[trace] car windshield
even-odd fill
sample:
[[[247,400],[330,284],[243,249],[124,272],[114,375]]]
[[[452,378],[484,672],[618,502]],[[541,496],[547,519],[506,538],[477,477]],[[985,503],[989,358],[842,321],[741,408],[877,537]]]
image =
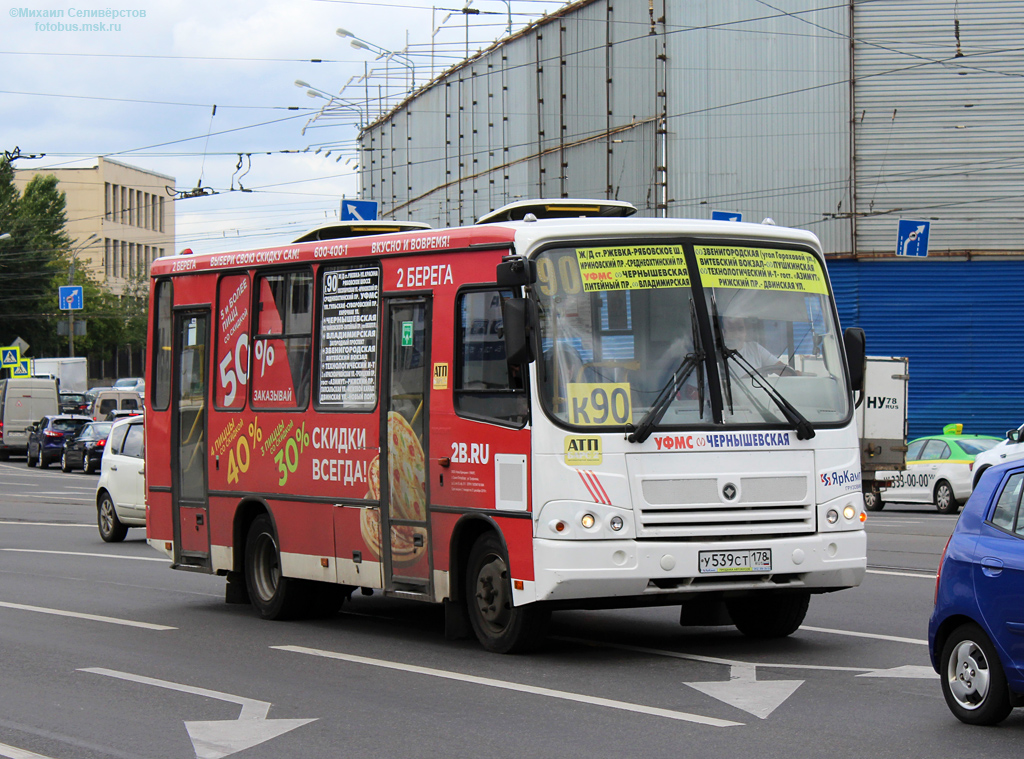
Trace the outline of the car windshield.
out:
[[[997,439],[982,439],[971,439],[967,440],[963,439],[956,440],[959,447],[968,455],[975,456],[984,451],[991,449],[1001,441]]]
[[[81,431],[80,435],[82,438],[97,439],[104,439],[109,436],[112,423],[108,422],[97,422],[89,424]]]
[[[66,432],[73,432],[77,433],[87,422],[86,420],[62,419],[54,419],[51,424],[51,429],[55,431]]]
[[[136,386],[142,380],[134,378],[127,378],[125,379],[119,379],[114,383],[114,387],[125,388],[132,388]]]
[[[821,263],[808,251],[697,245],[693,247],[706,303],[696,305],[683,245],[626,244],[615,247],[582,246],[546,250],[537,256],[537,284],[532,288],[539,304],[541,349],[538,371],[543,406],[558,422],[581,427],[638,425],[654,407],[658,427],[713,423],[706,367],[712,361],[717,364],[725,424],[793,426],[796,418],[812,424],[841,423],[850,413],[841,344]],[[776,396],[782,396],[798,414],[785,412]],[[698,368],[689,372],[688,355],[697,359]],[[714,335],[710,346],[700,335]],[[744,361],[726,358],[735,353]]]

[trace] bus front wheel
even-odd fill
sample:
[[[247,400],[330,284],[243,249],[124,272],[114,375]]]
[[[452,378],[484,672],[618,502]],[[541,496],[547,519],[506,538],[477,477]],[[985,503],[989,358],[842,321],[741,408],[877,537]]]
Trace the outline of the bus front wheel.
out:
[[[263,618],[277,620],[294,618],[299,615],[305,604],[302,581],[284,577],[281,571],[280,554],[276,534],[269,516],[264,514],[256,518],[249,528],[245,549],[245,579],[251,603]]]
[[[801,625],[808,609],[810,596],[807,592],[785,593],[764,592],[756,595],[726,600],[726,607],[733,622],[740,632],[749,637],[765,639],[787,637],[796,631]]]
[[[507,556],[499,539],[492,533],[479,537],[469,554],[466,590],[466,601],[471,624],[477,637],[485,649],[498,653],[517,653],[532,650],[542,642],[546,634],[550,611],[536,604],[514,606]]]

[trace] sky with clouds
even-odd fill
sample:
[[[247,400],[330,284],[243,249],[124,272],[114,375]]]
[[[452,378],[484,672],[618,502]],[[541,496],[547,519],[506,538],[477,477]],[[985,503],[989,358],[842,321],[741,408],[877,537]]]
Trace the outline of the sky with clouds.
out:
[[[46,155],[38,160],[17,160],[16,169],[38,169],[94,165],[98,155],[174,177],[177,192],[202,187],[217,194],[176,200],[176,247],[211,252],[286,243],[305,230],[337,218],[341,198],[358,196],[355,140],[365,109],[343,106],[341,118],[314,118],[331,96],[355,103],[367,88],[357,79],[370,71],[372,83],[396,102],[414,72],[417,86],[436,74],[482,47],[506,33],[510,18],[514,29],[565,4],[543,0],[435,0],[446,7],[419,0],[218,0],[211,2],[174,0],[97,3],[87,0],[11,0],[0,8],[0,150]],[[357,49],[335,32],[340,26],[370,48]],[[296,80],[308,83],[317,96],[295,85]],[[464,6],[481,13],[463,14]]]

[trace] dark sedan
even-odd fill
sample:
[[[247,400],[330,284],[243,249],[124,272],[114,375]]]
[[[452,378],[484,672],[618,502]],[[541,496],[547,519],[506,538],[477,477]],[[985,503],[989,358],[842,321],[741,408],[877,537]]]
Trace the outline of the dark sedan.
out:
[[[61,457],[63,450],[65,438],[70,439],[76,436],[86,424],[92,421],[89,417],[68,415],[47,415],[28,428],[29,434],[27,449],[27,466],[34,467],[38,464],[44,468]]]
[[[90,402],[85,393],[60,393],[59,396],[60,413],[64,414],[79,415],[87,414]]]
[[[61,469],[65,472],[70,472],[76,469],[83,469],[87,474],[99,471],[102,457],[112,425],[112,422],[91,422],[83,427],[77,436],[72,439],[65,439],[63,451],[61,457]]]

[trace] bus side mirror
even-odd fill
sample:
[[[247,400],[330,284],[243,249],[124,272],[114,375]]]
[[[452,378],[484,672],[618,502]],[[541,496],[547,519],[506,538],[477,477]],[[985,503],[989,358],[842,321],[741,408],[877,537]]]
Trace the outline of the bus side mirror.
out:
[[[1006,432],[1006,438],[1007,440],[1014,443],[1021,442],[1020,437],[1020,433],[1018,429],[1012,429]]]
[[[511,255],[503,258],[502,263],[497,266],[496,273],[496,281],[498,286],[503,288],[507,287],[516,288],[531,285],[536,282],[536,266],[533,261],[519,255]]]
[[[851,385],[854,392],[859,392],[863,390],[866,354],[866,337],[862,328],[851,327],[844,330],[844,342],[850,374]]]
[[[503,327],[507,364],[512,365],[520,365],[533,362],[535,358],[533,348],[532,333],[534,326],[538,321],[536,305],[532,300],[525,298],[507,298],[502,300],[502,309]]]

